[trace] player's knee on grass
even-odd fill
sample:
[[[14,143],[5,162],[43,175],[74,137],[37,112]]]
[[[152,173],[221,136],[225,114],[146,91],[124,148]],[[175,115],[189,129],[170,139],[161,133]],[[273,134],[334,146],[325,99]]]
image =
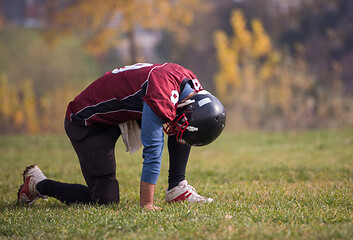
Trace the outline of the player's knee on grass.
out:
[[[96,184],[90,189],[91,197],[92,201],[101,204],[117,203],[120,201],[119,188],[118,182],[115,176],[104,176],[102,177],[97,177],[96,180]]]

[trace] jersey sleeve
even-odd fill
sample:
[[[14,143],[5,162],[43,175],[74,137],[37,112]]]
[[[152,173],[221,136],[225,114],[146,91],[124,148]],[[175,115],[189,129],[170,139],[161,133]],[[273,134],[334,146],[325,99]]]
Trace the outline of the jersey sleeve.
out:
[[[170,121],[174,119],[176,113],[175,106],[179,100],[179,93],[180,87],[178,82],[167,76],[165,76],[158,72],[152,72],[149,81],[146,94],[143,99],[156,114],[159,117],[166,121]]]

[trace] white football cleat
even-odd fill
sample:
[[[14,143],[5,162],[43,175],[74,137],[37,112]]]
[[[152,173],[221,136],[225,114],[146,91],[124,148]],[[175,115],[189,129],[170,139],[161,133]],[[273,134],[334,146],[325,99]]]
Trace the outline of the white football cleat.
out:
[[[37,165],[34,164],[27,167],[26,168],[23,174],[23,179],[24,183],[20,187],[18,191],[18,202],[23,204],[27,204],[30,205],[40,198],[45,198],[48,196],[43,196],[37,191],[36,187],[37,183],[46,179],[47,179],[45,175],[42,172]]]
[[[211,198],[207,198],[200,195],[196,193],[196,191],[192,186],[188,185],[186,180],[183,180],[175,187],[169,190],[166,190],[166,194],[165,198],[166,202],[171,202],[186,201],[191,203],[200,202],[205,203],[209,203],[215,201]]]

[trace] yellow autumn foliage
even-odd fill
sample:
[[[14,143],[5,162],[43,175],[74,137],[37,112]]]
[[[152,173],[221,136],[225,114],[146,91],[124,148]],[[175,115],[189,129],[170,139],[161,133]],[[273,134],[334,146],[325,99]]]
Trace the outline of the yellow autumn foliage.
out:
[[[116,41],[123,38],[128,34],[134,31],[136,27],[140,27],[153,30],[164,29],[174,32],[177,40],[185,41],[187,34],[185,34],[185,27],[190,25],[193,21],[194,17],[194,11],[203,9],[205,4],[201,4],[201,0],[180,0],[176,1],[170,0],[153,0],[149,1],[133,0],[126,1],[124,0],[110,0],[104,1],[104,4],[97,4],[97,1],[91,0],[68,2],[63,3],[62,1],[54,0],[46,2],[48,9],[55,9],[55,11],[48,11],[52,14],[50,23],[51,27],[46,34],[46,38],[54,42],[58,36],[70,34],[81,34],[85,40],[86,48],[90,52],[98,55],[103,52],[116,45]]]
[[[9,84],[7,77],[4,75],[0,75],[0,134],[9,133],[22,133],[31,134],[54,133],[62,133],[64,128],[63,127],[64,118],[68,102],[74,98],[78,91],[78,90],[68,86],[56,89],[39,98],[35,93],[32,81],[29,79],[23,81],[17,88]]]
[[[229,37],[222,31],[216,31],[214,38],[217,51],[217,56],[219,64],[219,70],[215,77],[217,89],[219,94],[227,104],[235,100],[236,92],[245,88],[253,90],[259,83],[255,83],[253,78],[257,78],[256,82],[263,82],[267,79],[273,76],[273,65],[277,63],[278,59],[277,54],[272,49],[270,39],[264,30],[260,21],[256,19],[252,21],[252,31],[247,28],[247,22],[243,14],[240,10],[236,10],[232,13],[231,20],[231,24],[234,36]]]
[[[251,24],[253,32],[252,37],[253,40],[252,45],[252,52],[255,58],[259,58],[263,56],[267,56],[271,51],[272,50],[271,43],[269,36],[266,33],[260,21],[261,20],[256,19],[254,20],[253,20]]]
[[[23,97],[22,104],[25,121],[24,122],[26,127],[29,134],[35,134],[39,132],[39,125],[37,113],[36,102],[36,97],[33,89],[33,85],[31,81],[27,79],[22,84],[22,93]]]
[[[219,94],[226,97],[226,101],[231,101],[231,95],[227,93],[229,93],[240,87],[241,82],[239,77],[238,68],[238,64],[235,52],[235,50],[231,48],[227,37],[224,32],[219,31],[215,33],[215,40],[218,47],[218,51],[217,52],[219,61],[220,71],[218,75],[216,75],[216,80]],[[227,99],[229,95],[230,99]]]
[[[14,87],[9,84],[8,79],[5,75],[1,75],[0,78],[0,128],[3,130],[0,132],[18,132],[23,124],[25,119],[24,113],[21,108],[21,104],[18,92]]]
[[[317,125],[317,119],[323,117],[327,119],[344,114],[348,115],[344,109],[351,109],[343,99],[342,90],[339,86],[340,81],[335,78],[327,96],[316,97],[317,87],[315,77],[309,74],[306,61],[283,54],[273,47],[270,38],[263,27],[261,21],[257,19],[250,20],[250,29],[243,13],[239,10],[234,10],[230,19],[233,32],[229,37],[224,31],[216,31],[214,35],[214,41],[217,52],[218,70],[215,76],[215,80],[218,96],[227,107],[230,118],[236,122],[237,128],[268,128],[272,129],[299,128]]]

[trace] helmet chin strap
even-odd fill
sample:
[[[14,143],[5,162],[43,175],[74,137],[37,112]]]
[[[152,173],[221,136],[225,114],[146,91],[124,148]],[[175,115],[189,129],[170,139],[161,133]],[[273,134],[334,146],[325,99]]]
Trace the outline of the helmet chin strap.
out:
[[[183,102],[179,104],[178,104],[177,108],[183,107],[187,105],[191,104],[195,102],[195,99],[188,99]],[[202,90],[196,93],[197,94],[205,95],[210,94],[209,92],[205,90]]]
[[[194,99],[190,100],[192,99],[188,99],[183,102],[179,104],[178,104],[177,108],[183,107],[190,104],[195,102],[195,100]]]
[[[186,129],[187,130],[191,132],[199,131],[198,130],[198,128],[193,126],[187,126]]]

